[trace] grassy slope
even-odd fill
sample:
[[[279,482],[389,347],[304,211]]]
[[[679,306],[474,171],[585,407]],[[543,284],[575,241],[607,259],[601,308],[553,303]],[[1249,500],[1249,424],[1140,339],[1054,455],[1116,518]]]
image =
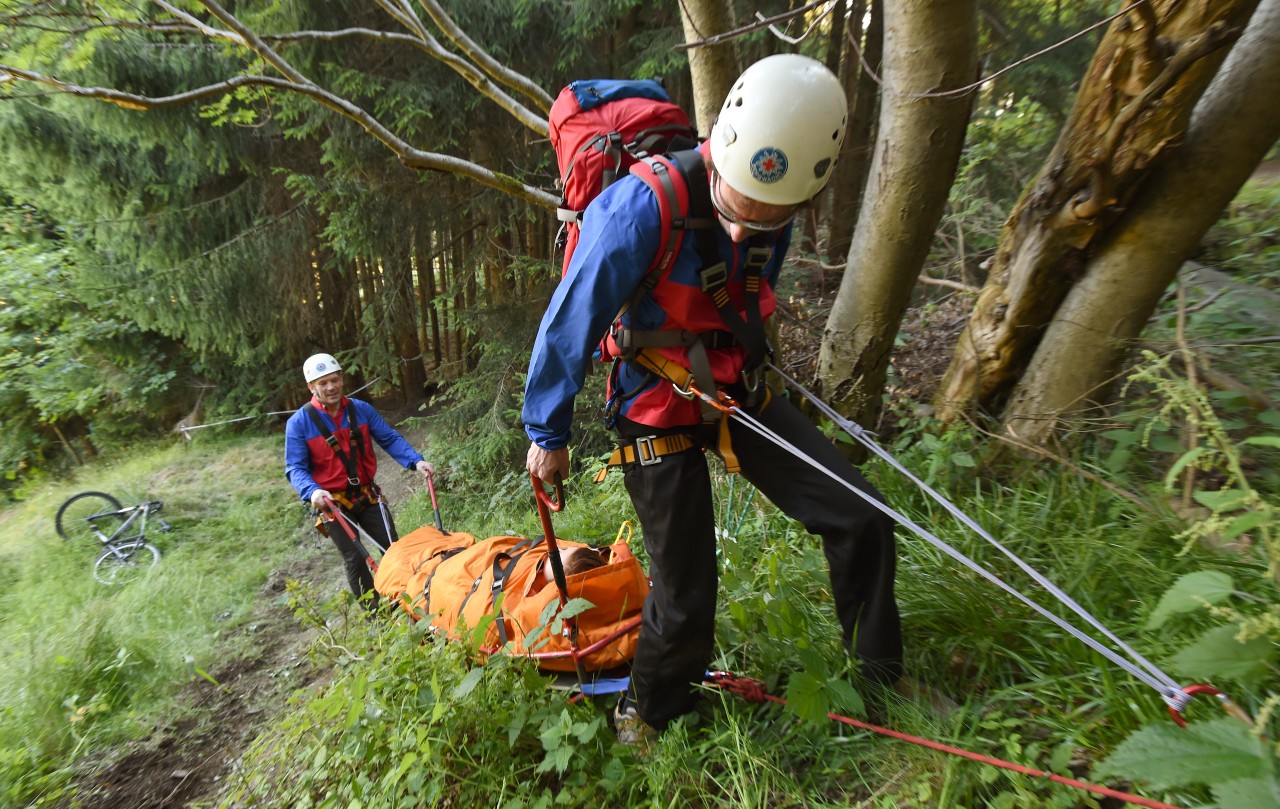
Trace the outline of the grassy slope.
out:
[[[200,672],[214,670],[231,658],[251,652],[240,630],[252,613],[267,573],[314,552],[310,543],[301,543],[302,511],[290,508],[292,494],[280,475],[278,439],[239,439],[182,446],[168,444],[137,448],[130,457],[86,467],[75,481],[45,488],[0,517],[0,575],[5,582],[0,603],[0,804],[56,794],[69,774],[64,768],[78,757],[101,754],[112,745],[148,734],[161,718],[173,718],[177,692]],[[73,547],[55,535],[54,514],[66,496],[87,489],[107,491],[126,503],[159,498],[174,531],[148,535],[164,553],[160,563],[143,581],[123,588],[106,588],[90,578],[93,548]]]
[[[735,538],[722,546],[724,607],[719,618],[720,666],[762,678],[775,693],[789,695],[802,713],[711,697],[701,725],[668,733],[650,758],[639,760],[613,743],[601,706],[569,706],[522,665],[476,669],[456,645],[422,648],[414,631],[401,626],[371,635],[326,602],[341,586],[331,581],[299,594],[307,621],[337,627],[337,635],[316,650],[322,666],[336,666],[331,685],[299,691],[290,707],[261,732],[239,776],[228,785],[227,805],[292,806],[327,797],[389,807],[460,791],[465,801],[534,806],[560,794],[572,804],[751,805],[1080,805],[1081,794],[803,716],[827,708],[858,714],[841,682],[858,682],[838,649],[819,545],[767,505],[719,482],[720,507]],[[4,514],[0,567],[6,583],[0,615],[0,775],[8,802],[56,798],[76,758],[109,758],[113,749],[183,711],[184,688],[265,639],[244,631],[268,574],[320,552],[279,474],[277,441],[249,438],[194,446],[141,448],[131,460],[96,466],[73,483],[50,489]],[[904,531],[899,578],[911,670],[958,700],[965,709],[944,720],[911,703],[863,692],[876,718],[896,728],[1039,767],[1082,773],[1134,727],[1158,719],[1162,709],[1154,694],[1007,596]],[[1144,652],[1161,661],[1197,627],[1191,617],[1161,634],[1137,628],[1171,581],[1184,572],[1210,564],[1246,582],[1253,573],[1234,556],[1176,555],[1171,526],[1075,475],[1056,471],[1020,472],[1016,489],[976,483],[961,440],[933,450],[907,449],[905,462],[949,489],[974,517]],[[89,578],[90,551],[69,547],[54,535],[51,517],[64,496],[88,488],[112,491],[123,499],[162,498],[176,532],[157,536],[165,557],[149,579],[124,589],[104,589]],[[479,534],[538,532],[522,479],[454,480],[441,492],[446,524]],[[949,520],[896,474],[876,466],[872,471],[891,503],[1047,604],[1022,573]],[[608,541],[630,511],[616,476],[603,488],[572,480],[569,509],[555,521],[560,535]],[[402,529],[430,520],[429,500],[420,495],[400,501]]]

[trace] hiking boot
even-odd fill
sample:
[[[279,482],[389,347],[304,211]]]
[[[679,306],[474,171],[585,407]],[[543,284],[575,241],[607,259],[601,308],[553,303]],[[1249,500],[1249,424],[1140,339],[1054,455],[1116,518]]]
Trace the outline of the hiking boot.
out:
[[[647,751],[657,737],[658,731],[644,721],[640,716],[633,701],[624,695],[619,701],[614,712],[614,723],[617,739],[622,744],[635,747],[642,753]]]

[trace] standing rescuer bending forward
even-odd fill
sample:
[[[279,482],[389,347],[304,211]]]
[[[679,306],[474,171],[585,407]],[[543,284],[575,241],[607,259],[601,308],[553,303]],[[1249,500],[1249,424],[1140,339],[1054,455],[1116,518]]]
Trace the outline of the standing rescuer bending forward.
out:
[[[285,474],[303,501],[310,503],[317,511],[337,508],[385,548],[398,538],[390,512],[375,481],[377,461],[372,445],[375,441],[396,462],[425,475],[434,472],[431,465],[365,401],[345,397],[341,368],[333,355],[315,354],[306,360],[302,373],[313,398],[289,418],[285,431]],[[343,558],[350,590],[359,598],[373,590],[373,576],[357,547],[340,528],[325,529],[322,521],[317,520],[317,528],[329,535]]]
[[[717,452],[780,509],[822,539],[844,643],[855,652],[866,680],[892,686],[902,681],[902,639],[894,593],[895,545],[892,521],[796,456],[679,392],[670,380],[687,368],[701,391],[725,390],[772,431],[862,490],[881,498],[849,462],[786,398],[771,398],[759,375],[767,350],[762,324],[775,310],[774,290],[798,207],[819,193],[828,181],[843,139],[848,105],[837,78],[819,62],[797,55],[776,55],[755,63],[735,82],[709,135],[687,167],[691,217],[704,213],[718,224],[685,237],[672,264],[650,273],[664,228],[655,193],[635,175],[611,184],[585,211],[580,241],[539,328],[529,369],[523,418],[529,438],[528,469],[547,483],[568,475],[572,409],[593,351],[607,332],[601,353],[614,360],[605,412],[620,441],[611,464],[620,465],[643,531],[652,581],[632,670],[632,689],[614,712],[620,740],[638,743],[694,707],[695,692],[713,653],[717,582],[713,501],[705,449]]]

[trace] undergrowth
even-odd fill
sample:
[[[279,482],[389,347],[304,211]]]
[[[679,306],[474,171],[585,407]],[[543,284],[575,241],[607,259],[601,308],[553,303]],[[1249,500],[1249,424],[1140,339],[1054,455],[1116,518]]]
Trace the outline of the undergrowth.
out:
[[[109,750],[112,745],[148,735],[159,721],[173,719],[179,689],[221,660],[247,650],[216,642],[248,620],[257,590],[268,571],[296,552],[294,515],[283,509],[278,449],[271,440],[239,440],[188,447],[163,445],[141,448],[113,463],[85,469],[76,481],[32,492],[21,507],[7,511],[0,541],[0,573],[5,585],[0,594],[0,805],[53,804],[64,794],[80,758]],[[59,538],[54,530],[54,514],[63,499],[80,490],[106,490],[128,505],[146,499],[162,499],[172,533],[148,532],[148,539],[163,551],[160,563],[137,582],[115,588],[96,583],[90,574],[97,548],[76,546]]]
[[[990,441],[970,431],[906,418],[890,448],[906,467],[959,504],[972,519],[1143,655],[1181,681],[1208,680],[1233,696],[1254,723],[1225,719],[1209,699],[1189,702],[1187,732],[1169,724],[1161,695],[1014,596],[923,539],[900,529],[897,585],[910,675],[960,703],[949,715],[865,685],[840,644],[821,545],[735,477],[715,474],[721,579],[714,667],[757,679],[788,705],[753,704],[708,688],[698,713],[673,725],[646,757],[616,743],[609,723],[610,698],[572,703],[524,661],[498,656],[482,667],[467,644],[437,642],[407,623],[370,624],[347,600],[292,583],[290,595],[300,626],[321,629],[313,654],[333,678],[294,693],[287,709],[261,731],[218,799],[226,806],[354,806],[457,805],[1101,807],[1101,800],[1077,789],[977,763],[827,720],[829,711],[1058,774],[1122,788],[1181,805],[1268,807],[1277,691],[1274,493],[1249,473],[1280,449],[1256,424],[1243,436],[1214,422],[1213,402],[1184,386],[1166,364],[1144,366],[1142,385],[1160,417],[1144,436],[1139,420],[1098,435],[1072,465],[992,457]],[[76,759],[146,733],[160,715],[176,710],[174,693],[210,667],[214,637],[247,614],[262,576],[296,550],[300,523],[278,469],[278,447],[266,440],[158,450],[47,494],[9,517],[0,562],[4,593],[0,778],[10,802],[59,799]],[[127,500],[160,496],[177,531],[160,539],[165,556],[151,577],[109,593],[90,581],[85,557],[52,537],[52,513],[63,497],[87,487],[110,490]],[[541,533],[527,475],[468,452],[468,441],[434,435],[431,456],[443,470],[437,492],[445,527],[484,536]],[[1031,599],[1083,627],[1009,558],[949,515],[902,474],[878,459],[864,468],[891,506]],[[602,457],[578,448],[564,510],[553,517],[557,536],[605,545],[630,523],[633,547],[644,562],[643,541],[619,475],[589,483]],[[420,491],[396,504],[401,531],[432,521],[431,499]],[[1192,468],[1195,511],[1181,518],[1172,509]],[[51,586],[71,608],[47,610]],[[30,553],[33,534],[58,553]],[[1167,433],[1179,440],[1157,448],[1154,437]]]
[[[300,693],[290,719],[260,736],[226,805],[387,806],[434,803],[441,795],[457,795],[458,805],[533,806],[608,804],[631,806],[1102,806],[1098,799],[1077,789],[959,759],[827,721],[828,710],[1063,775],[1111,782],[1166,801],[1203,802],[1210,781],[1156,779],[1122,754],[1147,724],[1167,724],[1161,696],[1017,599],[922,540],[901,530],[898,586],[911,675],[956,699],[961,709],[947,716],[865,685],[840,645],[820,544],[736,479],[717,474],[721,592],[714,666],[758,679],[788,706],[754,705],[710,690],[696,716],[677,723],[644,758],[614,742],[607,717],[611,700],[571,704],[524,662],[499,657],[482,668],[464,645],[433,642],[414,627],[396,625],[371,634],[361,622],[341,649],[329,649],[343,675],[321,693]],[[1152,620],[1162,596],[1205,569],[1230,578],[1254,601],[1269,597],[1255,579],[1256,560],[1179,540],[1180,525],[1168,512],[1151,512],[1074,469],[1041,463],[988,468],[985,445],[970,431],[916,423],[892,449],[930,484],[948,492],[980,525],[1150,659],[1168,666],[1195,635],[1198,617],[1182,603],[1162,621]],[[1036,601],[1080,624],[1009,559],[949,516],[899,473],[878,461],[866,469],[890,504]],[[478,535],[540,534],[527,475],[510,473],[500,479],[447,480],[440,496],[447,524]],[[567,490],[567,508],[554,518],[557,536],[605,544],[634,516],[617,475],[597,487],[588,482],[600,458],[578,454]],[[1275,686],[1274,672],[1246,684],[1227,671],[1213,675],[1252,711],[1262,707]],[[1212,705],[1188,706],[1193,728],[1211,727]],[[312,601],[304,612],[323,615],[323,605]],[[441,454],[466,451],[436,443]]]

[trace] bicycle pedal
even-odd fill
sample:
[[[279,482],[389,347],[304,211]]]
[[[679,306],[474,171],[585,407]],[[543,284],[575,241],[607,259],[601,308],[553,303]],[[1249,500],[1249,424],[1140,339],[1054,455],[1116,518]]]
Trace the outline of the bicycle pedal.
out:
[[[172,532],[172,527],[166,522],[160,520],[159,530],[162,532]]]

